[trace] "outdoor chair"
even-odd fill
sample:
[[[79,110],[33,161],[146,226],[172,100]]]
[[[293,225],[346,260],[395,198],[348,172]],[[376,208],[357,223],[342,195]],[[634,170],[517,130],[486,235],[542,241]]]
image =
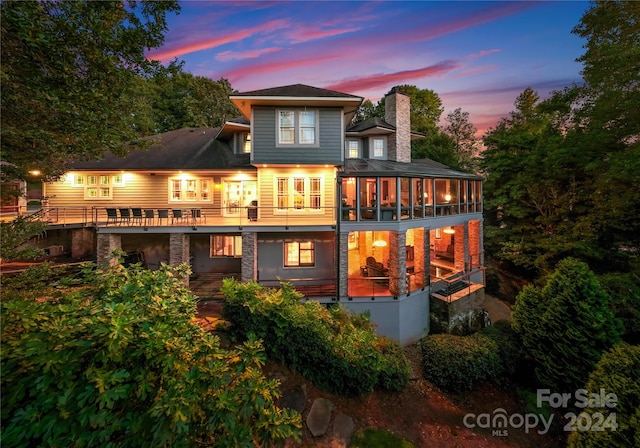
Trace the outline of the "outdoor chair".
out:
[[[132,208],[131,210],[132,214],[132,218],[131,220],[134,225],[137,221],[141,226],[142,224],[143,217],[142,213],[142,209],[140,208]]]
[[[154,217],[155,219],[154,210],[152,209],[145,209],[144,212],[145,225],[148,225],[150,221],[153,226],[154,223]]]
[[[121,208],[119,209],[120,213],[120,222],[121,224],[126,222],[126,223],[130,224],[131,222],[131,212],[129,208]]]
[[[118,221],[117,210],[116,208],[108,208],[106,209],[107,215],[107,221],[106,225],[108,226],[110,222],[111,222],[117,225]]]
[[[173,209],[172,212],[172,225],[176,222],[183,222],[185,218],[184,214],[182,209]]]
[[[201,221],[203,218],[205,223],[206,223],[206,216],[204,212],[200,209],[191,209],[191,216],[192,224],[194,225]]]
[[[168,222],[168,209],[158,209],[158,225],[161,225],[162,220],[164,219],[167,224]]]

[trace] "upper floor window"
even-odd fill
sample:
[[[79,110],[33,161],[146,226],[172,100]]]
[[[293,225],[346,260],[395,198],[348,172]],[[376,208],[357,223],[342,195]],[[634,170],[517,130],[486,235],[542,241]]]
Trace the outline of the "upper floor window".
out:
[[[360,156],[360,148],[359,141],[357,140],[348,140],[347,143],[347,157],[350,158],[359,158]]]
[[[170,195],[170,201],[175,202],[190,202],[205,201],[209,202],[211,199],[211,179],[203,179],[191,178],[189,179],[169,179],[170,185],[169,189]]]
[[[241,152],[247,154],[251,153],[252,146],[251,145],[251,134],[249,133],[243,133],[242,136],[242,145]]]
[[[295,144],[304,145],[318,145],[318,138],[317,140],[318,129],[317,116],[318,114],[316,110],[278,110],[278,145],[291,145]]]
[[[382,138],[373,138],[371,142],[371,147],[372,145],[370,157],[374,158],[383,158],[385,154],[385,140]]]

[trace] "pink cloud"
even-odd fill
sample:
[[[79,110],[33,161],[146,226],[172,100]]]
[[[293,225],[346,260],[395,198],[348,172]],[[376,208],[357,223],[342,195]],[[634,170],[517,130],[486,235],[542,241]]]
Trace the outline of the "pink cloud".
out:
[[[288,20],[281,19],[267,22],[258,26],[219,37],[186,43],[181,45],[170,46],[148,54],[148,58],[165,62],[182,55],[194,52],[217,47],[228,43],[240,41],[262,32],[283,28],[288,26]]]
[[[405,83],[409,80],[427,77],[437,77],[449,72],[458,68],[460,66],[454,61],[444,61],[434,65],[418,69],[402,71],[384,74],[377,74],[369,76],[354,78],[334,83],[325,87],[328,89],[346,92],[355,92],[369,90],[399,83]]]
[[[495,53],[503,51],[499,49],[492,49],[490,50],[483,50],[477,53],[468,55],[467,58],[469,59],[473,59],[489,55]]]
[[[313,40],[321,39],[359,31],[361,29],[356,27],[348,28],[324,29],[321,27],[299,27],[287,33],[286,32],[288,38],[294,43],[301,43]]]
[[[253,50],[249,50],[242,52],[225,51],[217,54],[215,58],[216,60],[223,61],[251,59],[257,58],[265,54],[275,53],[276,52],[281,51],[281,48],[275,47],[271,47],[267,48]]]

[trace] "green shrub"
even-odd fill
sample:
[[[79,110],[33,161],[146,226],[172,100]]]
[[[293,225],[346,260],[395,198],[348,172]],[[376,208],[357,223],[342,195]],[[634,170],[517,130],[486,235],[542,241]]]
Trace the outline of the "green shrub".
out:
[[[265,379],[260,370],[266,357],[260,343],[251,339],[235,350],[222,350],[219,339],[195,324],[195,298],[184,286],[182,278],[189,273],[185,265],[178,270],[165,266],[153,272],[137,267],[126,269],[119,265],[98,270],[86,269],[81,282],[61,281],[49,287],[46,296],[27,296],[17,280],[11,285],[17,289],[4,290],[1,306],[2,342],[1,365],[2,422],[1,443],[3,447],[43,446],[170,447],[218,446],[223,447],[253,446],[256,439],[265,444],[283,444],[287,437],[300,438],[301,416],[290,410],[281,410],[274,405],[279,395],[276,381]],[[27,281],[35,284],[33,271]]]
[[[478,381],[495,378],[502,373],[502,364],[499,354],[499,350],[496,342],[486,336],[477,333],[470,336],[459,336],[447,334],[430,335],[423,339],[419,343],[422,353],[423,367],[425,378],[442,389],[455,392],[472,389]]]
[[[571,432],[568,442],[569,448],[595,448],[606,447],[617,448],[636,447],[640,446],[640,346],[620,343],[604,354],[589,377],[585,388],[589,396],[593,394],[599,395],[603,391],[607,394],[615,394],[617,399],[614,407],[605,406],[601,407],[587,407],[580,410],[588,415],[581,420],[597,423],[600,430],[582,431]]]
[[[482,334],[496,343],[501,364],[500,375],[511,376],[520,372],[523,366],[525,354],[521,339],[518,334],[514,329],[511,323],[505,320],[499,320],[488,326],[483,329]]]
[[[294,290],[290,284],[283,283],[279,289],[266,288],[255,282],[242,284],[232,279],[224,279],[222,289],[225,296],[224,317],[232,324],[229,330],[232,336],[241,341],[253,334],[262,341],[269,357],[282,362],[309,379],[322,389],[346,396],[352,396],[367,393],[377,388],[388,390],[401,390],[408,384],[409,372],[408,364],[403,351],[396,342],[376,336],[374,329],[370,322],[362,316],[353,316],[339,306],[333,306],[328,309],[317,301],[304,302],[303,296]]]

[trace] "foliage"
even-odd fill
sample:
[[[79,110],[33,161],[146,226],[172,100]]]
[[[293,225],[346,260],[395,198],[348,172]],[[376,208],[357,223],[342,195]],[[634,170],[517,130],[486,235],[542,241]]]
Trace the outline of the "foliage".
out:
[[[5,261],[20,259],[34,259],[43,255],[43,250],[24,244],[35,237],[42,234],[47,229],[47,224],[40,221],[31,221],[23,217],[18,217],[12,221],[6,222],[0,222],[0,257]]]
[[[543,386],[551,388],[558,392],[573,392],[584,385],[588,374],[594,367],[603,353],[620,340],[620,323],[614,316],[609,308],[609,298],[586,263],[568,257],[559,263],[556,269],[542,288],[527,285],[516,298],[513,314],[516,329],[520,334],[527,354],[534,360],[536,377]]]
[[[66,0],[20,1],[10,0],[1,3],[1,58],[0,75],[2,94],[1,100],[2,160],[11,163],[2,167],[6,179],[26,178],[28,171],[37,168],[48,178],[60,176],[73,161],[101,156],[107,149],[122,156],[125,142],[135,143],[140,135],[137,130],[137,114],[147,105],[137,89],[139,77],[157,75],[162,69],[158,62],[146,60],[145,51],[162,45],[167,27],[165,15],[179,10],[178,1],[126,1],[81,2]]]
[[[371,323],[363,316],[352,316],[344,309],[336,306],[328,309],[317,301],[303,302],[303,296],[287,283],[282,283],[280,289],[269,289],[255,282],[242,284],[233,279],[224,279],[221,289],[225,296],[224,316],[231,324],[230,333],[237,339],[244,340],[253,334],[264,342],[265,349],[269,357],[282,362],[303,375],[320,388],[346,396],[354,396],[370,392],[376,388],[388,390],[401,390],[408,384],[409,370],[404,353],[397,343],[386,338],[377,337]]]
[[[182,72],[178,72],[165,76],[159,76],[145,81],[152,112],[151,122],[154,127],[148,132],[155,134],[185,127],[215,127],[222,126],[226,121],[239,115],[238,111],[228,98],[234,92],[226,78],[215,81],[205,77],[197,76]]]
[[[377,429],[367,428],[369,429],[360,430],[355,433],[351,439],[349,446],[349,448],[414,448],[416,446],[401,437],[382,429]]]
[[[262,345],[252,338],[233,350],[221,349],[218,337],[204,331],[195,321],[195,299],[180,280],[189,273],[186,265],[174,269],[164,265],[157,271],[147,271],[137,266],[127,270],[121,266],[96,268],[90,264],[78,280],[69,279],[49,285],[45,296],[26,294],[24,290],[5,290],[1,308],[2,338],[2,445],[6,447],[35,446],[187,447],[192,446],[253,447],[257,441],[266,446],[282,444],[287,437],[300,438],[301,417],[293,411],[279,409],[274,404],[279,395],[277,382],[263,378],[260,370],[265,360]]]
[[[520,373],[523,367],[523,362],[525,357],[522,342],[518,334],[514,329],[511,323],[505,320],[500,320],[495,322],[491,325],[486,327],[481,331],[483,335],[495,342],[501,363],[500,374],[510,377],[517,373]]]
[[[603,272],[621,269],[627,254],[620,251],[622,247],[640,248],[640,233],[637,217],[640,213],[640,177],[636,176],[640,168],[640,91],[638,83],[640,39],[637,23],[640,19],[640,3],[626,1],[594,2],[572,32],[586,39],[586,51],[579,61],[583,63],[584,85],[565,87],[543,102],[529,87],[515,101],[516,110],[485,136],[482,167],[487,176],[485,187],[485,208],[488,228],[486,234],[488,238],[496,238],[500,249],[496,256],[539,275],[548,274],[560,259],[570,256],[587,261],[593,268]]]
[[[442,130],[444,134],[448,135],[453,140],[456,158],[456,166],[463,171],[470,172],[477,171],[477,159],[479,151],[480,142],[476,135],[477,129],[469,120],[469,113],[458,108],[448,114],[445,120],[446,124]]]
[[[610,307],[615,316],[621,321],[624,329],[621,339],[630,344],[640,344],[640,272],[636,271],[625,273],[611,273],[600,275],[597,279],[610,297]]]
[[[591,417],[593,422],[601,420],[593,414],[600,413],[604,418],[604,422],[612,422],[613,418],[617,427],[610,426],[603,431],[579,431],[571,433],[568,440],[568,448],[591,448],[610,447],[623,448],[640,445],[640,346],[623,343],[617,345],[608,352],[604,354],[589,377],[586,388],[588,394],[600,394],[603,389],[606,394],[612,393],[616,395],[617,401],[615,407],[588,407],[583,410]]]
[[[494,379],[502,375],[503,364],[500,358],[498,344],[493,339],[478,333],[468,336],[460,336],[448,334],[437,334],[428,336],[419,342],[422,354],[423,365],[425,378],[437,386],[448,391],[459,392],[473,389],[477,382],[490,379]]]

